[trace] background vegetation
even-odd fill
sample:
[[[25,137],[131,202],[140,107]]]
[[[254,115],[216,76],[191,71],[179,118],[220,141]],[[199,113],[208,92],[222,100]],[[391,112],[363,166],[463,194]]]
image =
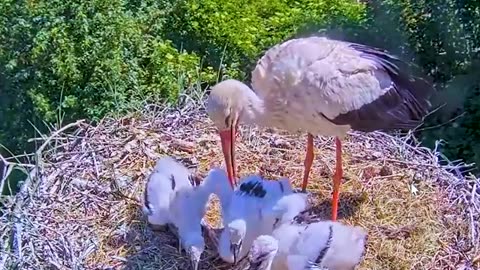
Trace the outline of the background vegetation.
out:
[[[422,133],[425,143],[431,146],[439,138],[446,140],[445,153],[450,158],[463,158],[480,164],[480,67],[478,52],[480,45],[480,2],[473,0],[437,0],[435,4],[425,1],[396,0],[360,2],[353,0],[265,0],[247,1],[225,0],[186,0],[180,1],[150,0],[94,0],[90,1],[70,0],[2,0],[0,4],[0,142],[14,153],[29,152],[36,146],[26,140],[52,126],[86,117],[95,121],[107,114],[122,114],[145,104],[155,102],[175,102],[183,92],[193,88],[204,88],[225,76],[246,80],[258,57],[271,46],[288,38],[324,32],[347,40],[358,41],[385,48],[419,64],[434,80],[440,92],[434,102],[442,109],[430,116]],[[2,148],[2,155],[9,154]]]

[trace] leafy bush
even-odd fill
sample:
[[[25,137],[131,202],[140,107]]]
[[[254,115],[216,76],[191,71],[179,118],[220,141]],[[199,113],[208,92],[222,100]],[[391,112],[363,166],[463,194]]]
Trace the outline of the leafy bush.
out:
[[[43,126],[41,121],[54,122],[63,114],[66,122],[82,117],[97,119],[108,113],[125,111],[143,101],[155,102],[167,100],[175,101],[180,91],[199,82],[212,83],[217,79],[217,70],[230,77],[244,78],[261,52],[276,43],[313,24],[322,26],[338,22],[359,24],[365,18],[364,7],[353,0],[327,1],[300,0],[296,1],[278,0],[270,1],[196,0],[172,1],[94,0],[90,1],[60,0],[19,1],[5,0],[0,3],[0,91],[2,95],[0,113],[0,142],[10,141],[10,147],[16,150],[24,149],[24,139],[33,135],[33,129],[29,121],[38,126]],[[200,66],[202,58],[206,61]]]
[[[355,1],[349,0],[328,1],[302,0],[293,1],[279,0],[237,1],[233,0],[189,0],[178,3],[167,21],[167,35],[176,45],[205,56],[208,65],[217,67],[222,63],[230,72],[229,76],[240,78],[244,76],[249,76],[253,65],[262,52],[277,43],[303,32],[311,25],[315,24],[315,30],[334,24],[361,24],[365,17],[365,7]]]
[[[63,111],[67,121],[81,117],[99,118],[109,112],[123,110],[126,106],[145,100],[153,102],[163,99],[176,100],[181,88],[193,86],[197,80],[212,81],[216,74],[210,69],[199,70],[200,58],[193,53],[188,53],[175,49],[170,41],[164,38],[163,30],[165,19],[172,6],[161,1],[144,1],[138,6],[124,0],[66,1],[17,1],[5,0],[0,3],[0,66],[2,99],[0,129],[2,143],[13,136],[16,142],[26,138],[16,138],[17,133],[29,137],[34,132],[25,133],[32,128],[27,121],[36,119],[51,122],[56,121],[59,108]]]
[[[480,61],[479,57],[480,43],[480,2],[471,0],[460,1],[448,0],[437,1],[434,6],[426,1],[394,0],[375,2],[371,6],[370,18],[375,18],[371,23],[370,27],[380,30],[385,28],[390,30],[384,32],[383,39],[390,39],[389,46],[396,46],[391,42],[392,38],[403,42],[404,54],[409,56],[411,60],[416,61],[436,82],[439,93],[433,100],[435,107],[442,108],[427,118],[427,122],[422,133],[426,145],[432,147],[436,139],[444,139],[447,143],[444,148],[444,153],[451,159],[464,159],[471,162],[475,162],[480,169],[480,135],[478,123],[480,122]],[[379,14],[389,14],[380,20]]]

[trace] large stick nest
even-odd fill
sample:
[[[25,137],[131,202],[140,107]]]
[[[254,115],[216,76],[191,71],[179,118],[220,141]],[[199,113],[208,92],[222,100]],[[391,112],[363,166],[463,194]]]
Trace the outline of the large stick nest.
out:
[[[147,225],[140,206],[146,179],[157,159],[164,155],[173,156],[197,173],[205,175],[212,165],[223,164],[218,134],[203,110],[191,109],[182,112],[178,111],[151,113],[119,119],[106,119],[95,126],[79,123],[77,128],[54,133],[36,154],[37,162],[22,190],[16,197],[3,198],[7,209],[3,212],[0,231],[2,238],[1,270],[16,266],[20,269],[188,269],[188,259],[177,251],[177,241],[171,233],[154,233]],[[454,165],[439,166],[435,152],[412,144],[413,138],[396,137],[380,133],[351,133],[343,143],[344,176],[341,192],[339,219],[343,222],[363,226],[369,233],[368,250],[360,269],[474,269],[475,256],[479,253],[480,184],[475,178],[465,178],[450,171],[456,170]],[[277,131],[242,127],[237,148],[237,155],[240,176],[259,172],[270,180],[286,176],[298,187],[302,176],[306,136]],[[316,154],[309,185],[315,207],[319,215],[329,218],[335,156],[333,138],[316,138]],[[233,269],[219,259],[211,244],[202,258],[200,269]],[[218,200],[212,197],[207,215],[210,225],[220,227]]]

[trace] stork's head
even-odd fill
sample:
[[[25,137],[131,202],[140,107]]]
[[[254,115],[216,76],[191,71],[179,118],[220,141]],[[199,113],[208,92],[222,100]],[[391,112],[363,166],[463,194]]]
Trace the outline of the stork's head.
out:
[[[205,249],[205,244],[204,239],[201,234],[202,233],[189,233],[191,234],[187,234],[183,240],[184,244],[183,243],[186,253],[189,255],[192,267],[195,270],[199,269],[198,268],[199,263],[201,255]]]
[[[234,262],[232,263],[236,264],[238,259],[239,254],[242,247],[242,243],[245,237],[247,228],[246,223],[244,220],[238,219],[229,223],[227,227],[229,231],[230,237],[230,249],[233,255]]]
[[[235,138],[237,133],[239,122],[243,121],[247,123],[255,123],[256,119],[260,112],[263,112],[263,103],[247,85],[237,80],[230,79],[220,82],[212,87],[207,102],[206,109],[209,116],[217,128],[221,139],[221,143],[230,184],[234,187],[236,183],[235,150]]]
[[[270,269],[273,260],[278,250],[278,241],[271,236],[267,235],[261,235],[255,239],[250,250],[249,257],[249,266],[248,270],[253,270]]]

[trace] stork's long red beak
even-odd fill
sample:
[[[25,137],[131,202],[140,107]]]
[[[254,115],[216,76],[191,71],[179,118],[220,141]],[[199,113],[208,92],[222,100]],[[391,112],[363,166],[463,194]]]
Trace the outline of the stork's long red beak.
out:
[[[236,180],[237,174],[236,176],[235,155],[235,147],[236,131],[236,127],[234,126],[230,129],[223,130],[219,132],[221,140],[221,145],[223,153],[227,171],[228,178],[231,185],[232,189],[234,189],[236,185]]]

